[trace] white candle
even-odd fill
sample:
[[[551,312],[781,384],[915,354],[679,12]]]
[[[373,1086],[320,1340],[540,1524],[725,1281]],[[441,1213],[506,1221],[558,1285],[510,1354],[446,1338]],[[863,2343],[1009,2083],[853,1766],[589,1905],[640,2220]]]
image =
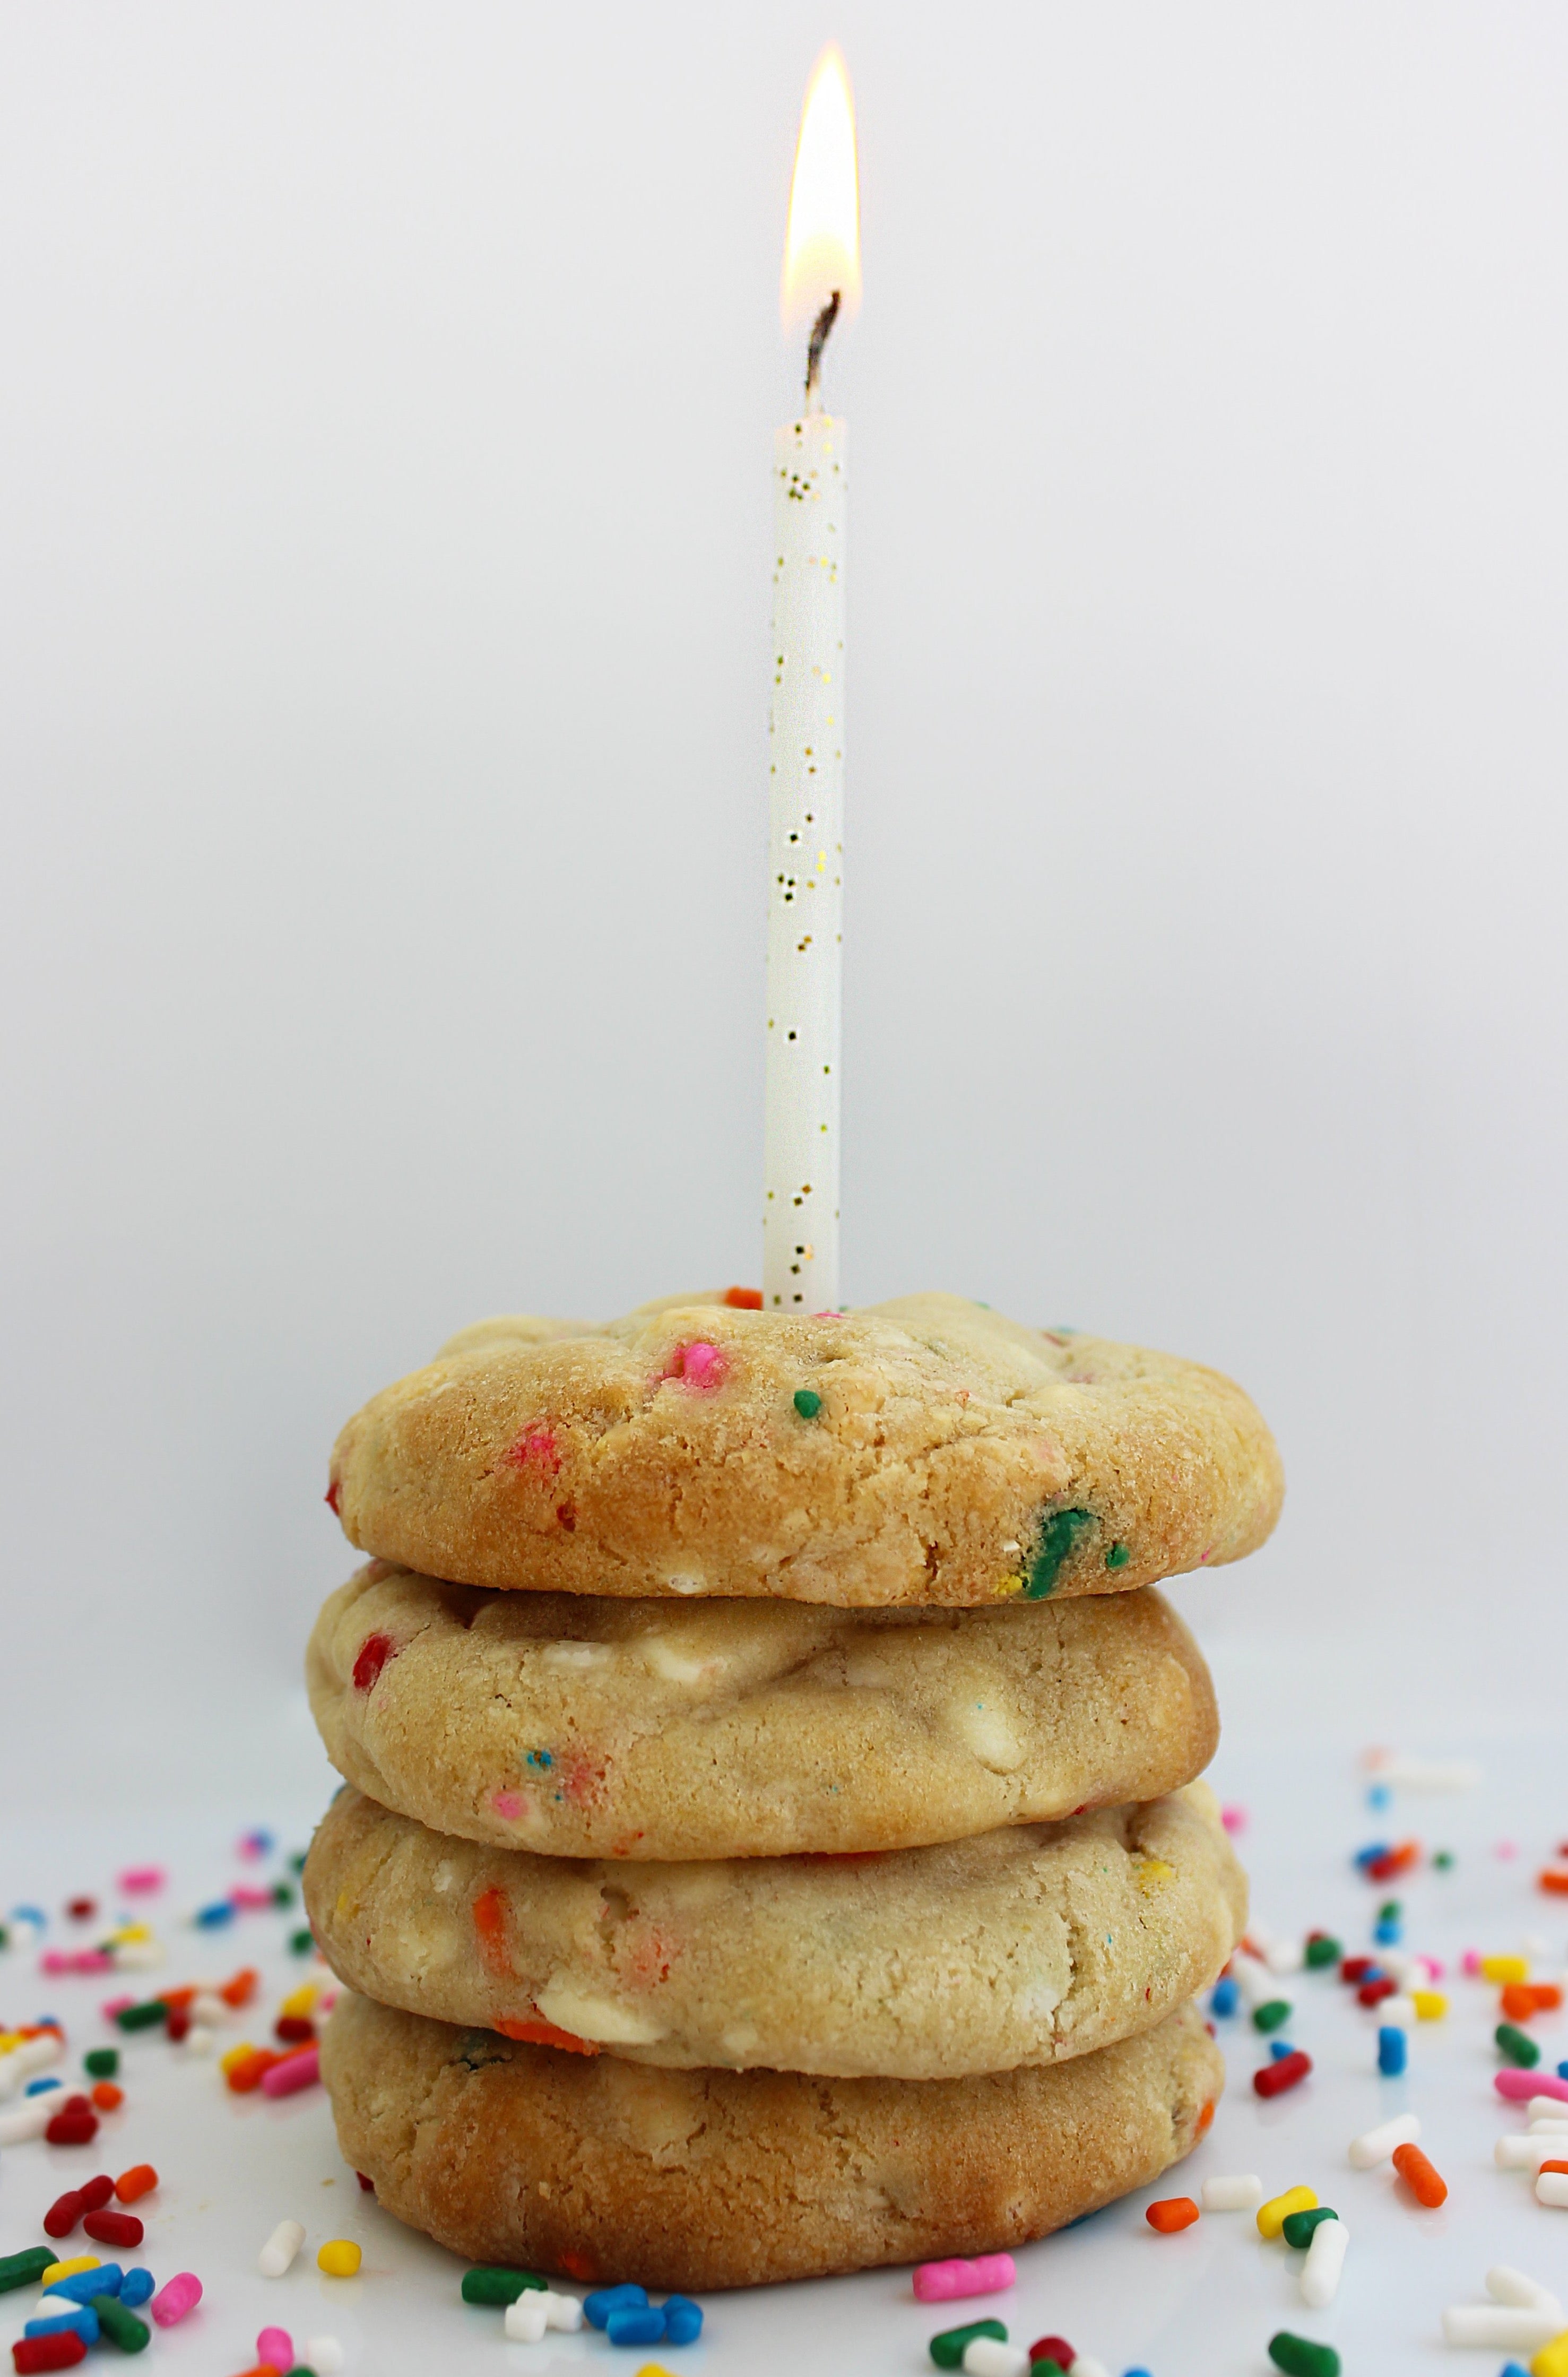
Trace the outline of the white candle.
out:
[[[791,195],[783,284],[786,327],[813,320],[804,409],[775,439],[775,564],[769,752],[770,816],[763,1294],[766,1309],[810,1313],[837,1307],[839,1296],[841,955],[847,474],[845,424],[820,409],[819,377],[823,345],[835,322],[859,299],[858,208],[852,110],[842,59],[831,47],[819,62],[807,95]]]

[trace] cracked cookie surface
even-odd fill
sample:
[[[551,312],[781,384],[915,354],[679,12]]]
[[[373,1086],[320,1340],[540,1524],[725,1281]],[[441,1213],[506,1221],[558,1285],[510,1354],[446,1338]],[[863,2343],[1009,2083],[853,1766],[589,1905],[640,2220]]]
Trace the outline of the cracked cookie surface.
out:
[[[518,2037],[663,2067],[766,2068],[844,2077],[946,2080],[1070,2060],[1149,2028],[1217,1977],[1245,1922],[1246,1886],[1205,1784],[1169,1798],[1047,1825],[1015,1825],[940,1846],[863,1856],[622,1865],[495,1850],[443,1836],[346,1789],[319,1826],[303,1873],[305,1905],[318,1944],[343,1982],[385,2004]]]
[[[1080,1333],[1030,1329],[958,1296],[925,1294],[848,1313],[800,1318],[730,1308],[719,1298],[671,1299],[601,1326],[517,1317],[480,1323],[453,1340],[434,1362],[379,1393],[343,1428],[334,1451],[328,1497],[352,1543],[377,1556],[458,1583],[593,1595],[767,1596],[848,1607],[991,1604],[1003,1597],[1108,1594],[1245,1555],[1264,1540],[1277,1518],[1284,1485],[1273,1439],[1248,1397],[1219,1373],[1171,1356]]]
[[[1005,2249],[1046,2234],[1158,2177],[1203,2135],[1224,2082],[1223,2061],[1194,2008],[1185,2006],[1140,2037],[1061,2064],[956,2081],[825,2080],[790,2072],[661,2072],[605,2056],[591,2060],[452,2026],[345,1994],[324,2031],[321,2062],[345,2159],[373,2180],[382,2206],[471,2261],[548,2271],[594,2285],[624,2281],[694,2292]]]
[[[846,1611],[790,1602],[631,1600],[505,1593],[445,1584],[374,1561],[327,1600],[306,1653],[311,1706],[334,1765],[371,1798],[445,1834],[557,1856],[679,1859],[875,1850],[920,1845],[1162,1795],[1190,1781],[1212,1758],[1219,1732],[1211,1681],[1194,1639],[1156,1591],[963,1610]]]

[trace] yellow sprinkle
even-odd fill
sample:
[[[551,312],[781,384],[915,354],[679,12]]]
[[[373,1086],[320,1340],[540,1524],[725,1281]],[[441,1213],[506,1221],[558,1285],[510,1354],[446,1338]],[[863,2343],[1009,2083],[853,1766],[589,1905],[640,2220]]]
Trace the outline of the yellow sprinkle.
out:
[[[1553,2338],[1535,2355],[1529,2363],[1530,2377],[1568,2377],[1568,2330]]]
[[[101,2264],[98,2256],[83,2255],[53,2263],[46,2267],[42,2274],[39,2283],[45,2287],[52,2286],[71,2275],[100,2267]]]
[[[1446,2013],[1449,2005],[1446,1996],[1442,1992],[1424,1990],[1410,1993],[1418,2019],[1425,2021],[1442,2019]]]
[[[1147,1857],[1143,1860],[1135,1870],[1135,1878],[1138,1886],[1145,1895],[1168,1880],[1174,1878],[1175,1869],[1164,1859],[1158,1857]]]
[[[1483,1957],[1480,1968],[1482,1977],[1489,1982],[1503,1985],[1527,1980],[1529,1968],[1527,1960],[1520,1955]]]
[[[1280,2237],[1285,2218],[1293,2213],[1317,2208],[1319,2199],[1312,2189],[1304,2185],[1300,2185],[1265,2203],[1256,2213],[1256,2223],[1259,2234],[1267,2240]]]
[[[359,2272],[362,2258],[361,2246],[351,2240],[333,2240],[324,2244],[317,2254],[317,2265],[325,2274],[340,2277],[352,2276]]]
[[[661,2364],[647,2363],[636,2373],[636,2377],[674,2377],[674,2373]]]
[[[994,1589],[998,1595],[1006,1596],[1015,1595],[1022,1591],[1025,1582],[1024,1576],[1020,1573],[1010,1573],[1003,1577]]]
[[[220,2068],[225,2074],[256,2051],[250,2042],[242,2042],[224,2054],[220,2060]]]
[[[322,1984],[312,1981],[300,1986],[282,2001],[280,2011],[281,2016],[294,2018],[309,2016],[321,1994]]]

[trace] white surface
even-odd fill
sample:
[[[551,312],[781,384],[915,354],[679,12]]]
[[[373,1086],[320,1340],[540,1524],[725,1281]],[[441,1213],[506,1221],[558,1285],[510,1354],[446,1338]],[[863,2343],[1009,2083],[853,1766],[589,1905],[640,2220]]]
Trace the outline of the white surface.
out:
[[[1231,2078],[1208,2139],[1158,2185],[1018,2254],[1017,2288],[968,2305],[917,2305],[905,2271],[706,2299],[708,2328],[700,2347],[619,2355],[591,2333],[524,2347],[503,2342],[501,2313],[465,2309],[457,2299],[460,2264],[379,2213],[339,2164],[320,2092],[274,2104],[226,2096],[213,2067],[144,2038],[125,2041],[126,2103],[99,2151],[22,2146],[0,2154],[0,2252],[36,2241],[33,2221],[57,2192],[96,2170],[151,2158],[166,2183],[138,2207],[149,2219],[146,2261],[160,2277],[190,2266],[208,2290],[199,2314],[154,2342],[148,2361],[201,2377],[243,2366],[263,2323],[345,2339],[350,2377],[435,2368],[636,2371],[648,2359],[713,2377],[787,2377],[813,2363],[878,2377],[916,2377],[931,2334],[970,2316],[1002,2316],[1016,2341],[1055,2331],[1115,2372],[1140,2364],[1158,2377],[1267,2377],[1266,2338],[1281,2325],[1334,2342],[1348,2375],[1493,2377],[1498,2356],[1457,2355],[1441,2341],[1440,2313],[1454,2303],[1485,2303],[1487,2271],[1505,2264],[1560,2294],[1568,2279],[1568,2217],[1535,2203],[1528,2176],[1494,2168],[1492,2141],[1519,2119],[1491,2089],[1496,1990],[1451,1975],[1448,2020],[1416,2027],[1408,2075],[1387,2082],[1375,2074],[1375,2022],[1334,1978],[1302,1973],[1285,1987],[1298,2012],[1286,2035],[1314,2057],[1314,2075],[1297,2091],[1264,2105],[1248,2084],[1267,2049],[1237,2021],[1220,2025]],[[1568,1912],[1532,1886],[1541,1857],[1556,1847],[1560,1757],[1554,1735],[1429,1738],[1422,1747],[1481,1751],[1486,1780],[1466,1796],[1403,1796],[1385,1816],[1364,1809],[1360,1774],[1336,1738],[1270,1744],[1261,1691],[1248,1741],[1223,1750],[1212,1779],[1251,1811],[1240,1845],[1253,1873],[1254,1913],[1278,1934],[1327,1926],[1359,1947],[1384,1893],[1351,1874],[1348,1853],[1368,1838],[1410,1834],[1458,1852],[1455,1871],[1400,1880],[1408,1945],[1455,1960],[1467,1946],[1509,1953],[1535,1933],[1560,1968],[1568,1947]],[[149,1822],[128,1810],[61,1824],[51,1835],[9,1818],[3,1832],[0,1904],[100,1886],[125,1857],[176,1857],[172,1902],[187,1905],[245,1870],[223,1855],[232,1834],[275,1812],[255,1806]],[[1303,2180],[1343,2215],[1353,2239],[1335,2305],[1314,2313],[1301,2301],[1301,2255],[1258,2240],[1252,2212],[1206,2215],[1182,2235],[1155,2236],[1141,2216],[1155,2195],[1194,2192],[1206,2175],[1257,2170],[1269,2196]],[[1423,2145],[1452,2191],[1441,2211],[1417,2210],[1389,2168],[1350,2169],[1348,2141],[1406,2108],[1420,2113]],[[71,2023],[73,2049],[95,2041],[102,1982],[39,1982],[16,1953],[0,1959],[0,2013],[14,2020],[50,2007]],[[284,1924],[257,1915],[214,1937],[176,1933],[163,1981],[226,1973]],[[287,2278],[269,2284],[255,2273],[255,2253],[280,2216],[306,2222],[308,2244]],[[364,2272],[350,2283],[324,2279],[313,2264],[320,2242],[340,2233],[363,2243]],[[1568,2017],[1535,2023],[1549,2069],[1568,2053]],[[18,2334],[30,2293],[0,2299],[0,2338]],[[300,1977],[294,1960],[267,1958],[279,1988]]]
[[[857,1301],[932,1284],[1196,1354],[1240,1376],[1277,1426],[1293,1482],[1279,1544],[1205,1606],[1247,1634],[1439,1607],[1458,1677],[1486,1631],[1562,1621],[1556,1475],[1565,1430],[1562,914],[1568,735],[1568,14],[1535,0],[897,6],[441,0],[16,0],[0,14],[0,1505],[6,1512],[0,1798],[92,1806],[111,1788],[267,1790],[310,1615],[346,1561],[321,1499],[333,1433],[363,1397],[486,1310],[612,1311],[688,1284],[759,1279],[769,440],[797,386],[775,313],[786,192],[803,79],[826,31],[843,40],[861,107],[867,297],[832,367],[856,440],[852,890],[846,927],[845,1293]]]

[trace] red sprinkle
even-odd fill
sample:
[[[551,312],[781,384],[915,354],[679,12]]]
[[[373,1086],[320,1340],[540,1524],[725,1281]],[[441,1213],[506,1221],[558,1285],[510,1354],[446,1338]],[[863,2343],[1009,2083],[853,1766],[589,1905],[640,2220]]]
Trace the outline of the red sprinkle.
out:
[[[1045,2358],[1053,2360],[1063,2372],[1067,2371],[1075,2356],[1074,2349],[1064,2337],[1057,2335],[1047,2335],[1036,2341],[1029,2348],[1029,2357],[1032,2363]]]
[[[367,2192],[374,2192],[374,2180],[362,2171],[356,2171],[355,2175],[362,2191]]]
[[[388,1661],[396,1655],[398,1648],[389,1635],[378,1632],[368,1636],[361,1647],[353,1666],[351,1679],[354,1690],[366,1693],[372,1690]]]
[[[63,2110],[49,2122],[44,2133],[47,2142],[53,2144],[84,2144],[90,2142],[97,2133],[99,2124],[97,2115],[89,2108],[79,2112]]]
[[[78,2192],[83,2212],[98,2211],[110,2202],[115,2192],[114,2184],[106,2175],[100,2175],[84,2183]]]
[[[537,1468],[546,1476],[557,1475],[562,1465],[557,1439],[552,1429],[547,1426],[535,1426],[524,1429],[509,1448],[505,1457],[509,1466]]]
[[[1376,1979],[1364,1982],[1357,1992],[1359,2002],[1367,2008],[1374,2007],[1384,1999],[1397,1992],[1398,1984],[1390,1977],[1384,1976]]]
[[[83,2223],[84,2232],[95,2241],[115,2247],[132,2248],[141,2245],[145,2232],[142,2221],[134,2215],[102,2210],[88,2214]]]
[[[53,2371],[76,2365],[85,2359],[87,2348],[79,2334],[73,2328],[53,2334],[18,2340],[12,2347],[14,2369],[18,2372]]]
[[[314,2041],[315,2035],[314,2024],[308,2015],[280,2015],[275,2025],[275,2036],[284,2043],[300,2044]]]
[[[97,1913],[97,1902],[89,1896],[76,1897],[66,1903],[65,1913],[71,1919],[81,1920],[90,1919]]]
[[[1303,2051],[1299,2049],[1255,2071],[1253,2076],[1253,2084],[1255,2094],[1262,2097],[1269,2098],[1289,2090],[1305,2078],[1313,2069],[1312,2059]]]
[[[341,1490],[339,1479],[333,1477],[330,1481],[324,1499],[336,1515],[340,1515],[340,1498]]]
[[[45,2234],[53,2239],[63,2239],[70,2234],[80,2219],[85,2208],[81,2193],[77,2191],[68,2191],[56,2199],[43,2216],[42,2227]]]
[[[1375,1959],[1368,1955],[1359,1955],[1343,1959],[1340,1967],[1340,1977],[1343,1983],[1350,1984],[1361,1982],[1369,1973],[1376,1969]]]

